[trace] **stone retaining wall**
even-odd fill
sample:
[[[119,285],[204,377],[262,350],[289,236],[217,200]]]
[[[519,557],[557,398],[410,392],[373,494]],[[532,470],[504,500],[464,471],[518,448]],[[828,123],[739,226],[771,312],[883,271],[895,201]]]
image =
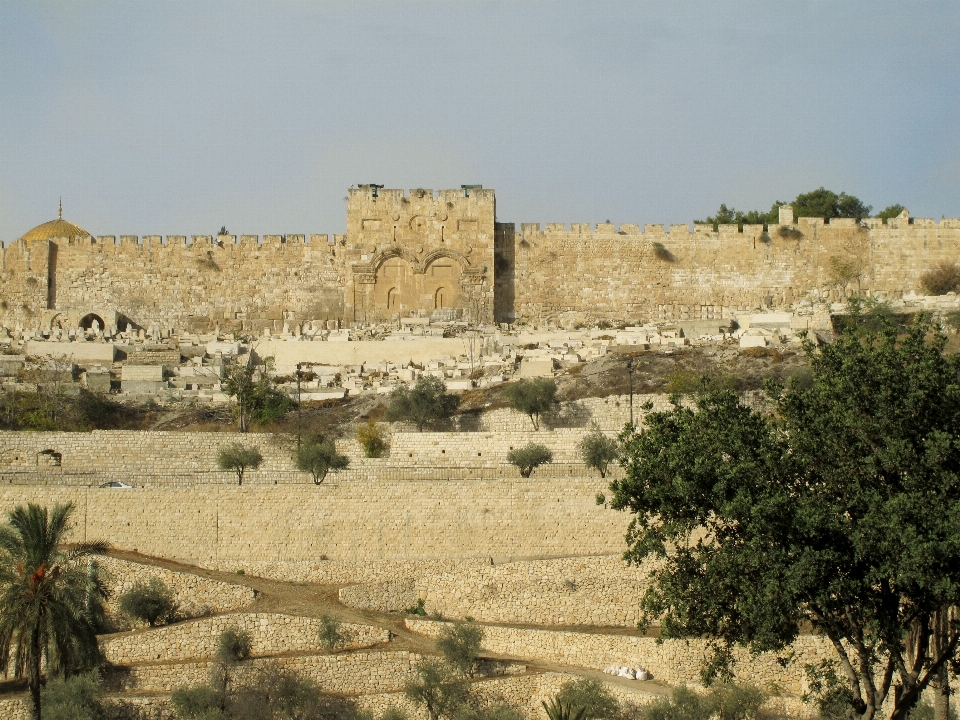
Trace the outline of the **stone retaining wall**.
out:
[[[561,482],[535,476],[529,479],[371,482],[342,485],[257,487],[215,486],[120,490],[89,488],[0,487],[0,512],[30,502],[45,505],[72,501],[76,507],[74,528],[67,538],[72,541],[102,539],[117,548],[204,565],[235,567],[239,561],[264,562],[321,561],[324,557],[347,561],[420,560],[441,558],[460,559],[483,557],[555,557],[619,553],[629,517],[597,506],[594,497],[607,486],[600,478],[569,478]]]
[[[415,677],[414,665],[421,656],[407,651],[386,651],[380,652],[360,651],[327,655],[303,655],[291,657],[264,658],[247,661],[237,666],[236,676],[239,681],[271,666],[289,669],[316,681],[324,692],[354,695],[402,691],[406,683]],[[185,686],[206,683],[215,662],[200,661],[142,664],[114,669],[107,683],[112,690],[122,692],[166,693]]]
[[[656,638],[629,635],[558,631],[484,625],[483,647],[486,651],[510,656],[602,670],[612,664],[636,666],[641,664],[650,671],[654,680],[673,685],[698,683],[707,645],[705,640],[668,640],[658,644]],[[750,683],[762,688],[779,687],[788,695],[798,697],[807,690],[803,668],[805,664],[832,658],[835,650],[816,636],[801,636],[792,647],[793,654],[784,668],[773,653],[765,653],[755,658],[745,651],[735,651],[735,676],[737,681]],[[422,619],[408,618],[405,623],[411,630],[435,637],[448,623]]]
[[[157,566],[141,564],[107,556],[97,557],[96,562],[107,574],[110,599],[107,609],[110,615],[118,618],[119,612],[116,608],[116,602],[122,594],[138,583],[146,583],[152,578],[157,578],[169,589],[173,591],[179,614],[186,617],[193,617],[226,612],[238,609],[252,602],[255,596],[254,590],[248,587],[221,582],[189,573],[177,572]]]
[[[252,656],[271,655],[288,652],[315,652],[323,649],[318,636],[322,622],[316,618],[264,613],[242,613],[205,618],[126,634],[110,636],[101,641],[105,657],[110,663],[121,664],[156,661],[177,661],[189,659],[209,659],[215,654],[219,635],[228,628],[235,628],[250,633]],[[348,623],[341,623],[341,630],[350,637],[342,649],[367,647],[389,641],[389,631],[378,627]]]
[[[549,625],[588,625],[633,627],[639,619],[639,600],[647,585],[650,567],[628,566],[619,555],[592,557],[579,557],[479,565],[450,572],[403,577],[340,589],[340,601],[347,605],[389,612],[404,611],[424,598],[426,611],[450,618],[473,617],[476,621]]]

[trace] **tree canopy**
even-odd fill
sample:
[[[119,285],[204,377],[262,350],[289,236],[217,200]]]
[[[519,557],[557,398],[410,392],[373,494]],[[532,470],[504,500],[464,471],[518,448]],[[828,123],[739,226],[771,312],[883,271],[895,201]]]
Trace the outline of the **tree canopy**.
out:
[[[815,190],[800,194],[790,203],[776,200],[767,212],[757,210],[743,211],[721,204],[716,214],[694,222],[700,224],[712,224],[715,230],[721,224],[736,224],[741,227],[745,224],[758,224],[767,225],[779,223],[779,208],[784,205],[792,205],[795,218],[804,217],[818,217],[827,220],[833,218],[854,218],[859,220],[869,216],[872,208],[855,196],[841,192],[839,194],[821,187]],[[877,217],[892,217],[898,215],[904,208],[899,205],[892,205]]]
[[[387,422],[406,421],[416,423],[419,432],[427,425],[451,418],[459,405],[460,397],[447,393],[445,384],[442,379],[432,376],[420,377],[412,389],[404,385],[398,386],[390,395],[390,402],[385,414]]]
[[[534,430],[539,430],[541,414],[549,410],[555,402],[558,389],[554,378],[538,378],[531,380],[521,379],[507,386],[504,390],[504,394],[512,408],[529,416],[533,425]]]
[[[41,718],[41,668],[46,665],[47,675],[70,675],[94,666],[101,656],[96,634],[104,618],[103,602],[108,593],[95,564],[88,565],[89,556],[106,552],[105,543],[80,543],[67,551],[63,546],[74,508],[73,504],[57,505],[51,510],[30,503],[8,512],[8,524],[0,528],[0,671],[6,672],[12,662],[15,677],[26,676],[35,718]]]
[[[305,442],[297,449],[294,457],[295,465],[298,470],[310,473],[315,484],[321,484],[330,470],[337,471],[346,468],[349,464],[349,458],[338,453],[333,439],[327,438],[319,441],[313,440]]]
[[[844,699],[854,718],[872,720],[888,698],[891,718],[904,719],[929,684],[944,692],[947,663],[957,656],[960,628],[948,613],[960,600],[960,362],[943,353],[947,338],[923,316],[901,334],[888,322],[880,330],[848,332],[818,351],[808,342],[813,382],[769,388],[773,412],[765,413],[745,407],[731,391],[716,391],[699,396],[695,409],[675,403],[672,410],[646,415],[646,429],[621,434],[625,478],[611,482],[613,508],[632,512],[626,557],[637,563],[652,555],[663,560],[641,602],[646,622],[659,622],[666,637],[702,636],[714,638],[714,654],[704,673],[708,678],[727,668],[734,643],[759,651],[784,651],[808,623],[834,646],[836,663],[821,678],[836,673],[837,683],[825,689]]]

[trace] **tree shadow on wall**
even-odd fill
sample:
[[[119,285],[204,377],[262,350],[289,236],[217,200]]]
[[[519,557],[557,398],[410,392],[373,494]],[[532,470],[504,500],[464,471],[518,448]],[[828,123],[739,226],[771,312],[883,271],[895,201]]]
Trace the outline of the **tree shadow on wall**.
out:
[[[563,404],[542,415],[541,422],[548,429],[575,428],[583,428],[588,426],[593,418],[593,413],[587,406],[580,402],[574,401]]]

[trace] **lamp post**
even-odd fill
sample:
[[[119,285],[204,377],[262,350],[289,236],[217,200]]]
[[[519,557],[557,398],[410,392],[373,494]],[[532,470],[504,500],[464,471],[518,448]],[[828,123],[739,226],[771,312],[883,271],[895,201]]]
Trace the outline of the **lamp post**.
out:
[[[301,444],[301,387],[302,367],[302,363],[297,363],[296,367],[297,389],[297,448],[299,452]]]
[[[630,424],[632,428],[634,424],[633,393],[633,377],[635,369],[634,359],[631,355],[626,362],[626,367],[629,377],[629,397],[630,419]]]

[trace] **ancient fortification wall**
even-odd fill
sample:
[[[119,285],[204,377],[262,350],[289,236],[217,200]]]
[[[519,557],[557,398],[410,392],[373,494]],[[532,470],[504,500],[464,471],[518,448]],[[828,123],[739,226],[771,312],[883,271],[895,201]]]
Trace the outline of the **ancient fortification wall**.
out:
[[[4,249],[0,261],[0,323],[31,328],[70,323],[88,312],[145,327],[211,329],[218,324],[253,331],[315,321],[337,321],[348,325],[411,316],[509,321],[558,322],[718,319],[760,307],[790,308],[806,300],[836,297],[843,292],[834,269],[840,261],[856,275],[846,289],[878,291],[895,296],[920,290],[920,275],[935,264],[960,259],[960,220],[891,219],[887,225],[879,221],[784,219],[784,225],[735,227],[673,225],[597,224],[497,224],[494,191],[486,189],[400,191],[362,185],[349,190],[346,235],[184,236],[134,235],[18,240]]]

